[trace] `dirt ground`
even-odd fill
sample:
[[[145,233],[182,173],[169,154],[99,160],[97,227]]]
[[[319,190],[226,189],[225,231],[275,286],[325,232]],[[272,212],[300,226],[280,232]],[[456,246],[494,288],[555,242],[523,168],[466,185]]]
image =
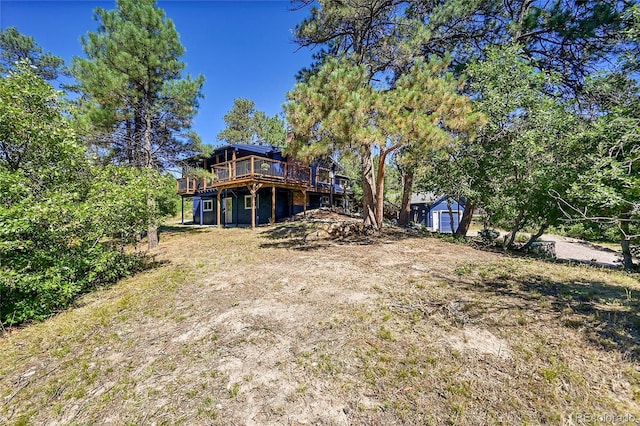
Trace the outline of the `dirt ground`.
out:
[[[361,235],[348,238],[308,240],[319,224],[299,222],[254,230],[203,228],[173,225],[164,230],[156,257],[162,266],[82,298],[75,308],[46,322],[6,331],[0,341],[0,424],[203,424],[244,425],[531,424],[593,424],[599,419],[640,419],[639,308],[640,284],[635,277],[612,271],[507,257],[432,238],[422,238],[392,229],[380,235]]]

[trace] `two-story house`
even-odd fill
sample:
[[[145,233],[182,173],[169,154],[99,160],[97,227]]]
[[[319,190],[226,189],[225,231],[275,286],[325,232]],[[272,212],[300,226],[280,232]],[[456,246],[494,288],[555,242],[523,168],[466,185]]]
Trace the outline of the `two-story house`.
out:
[[[245,226],[272,223],[308,209],[331,205],[348,208],[351,191],[349,178],[341,173],[339,165],[331,160],[307,165],[284,155],[280,148],[272,146],[237,144],[231,144],[217,148],[210,156],[193,158],[186,160],[181,179],[177,180],[177,191],[183,201],[182,219],[184,224],[184,198],[193,198],[193,223],[203,225],[232,226]]]

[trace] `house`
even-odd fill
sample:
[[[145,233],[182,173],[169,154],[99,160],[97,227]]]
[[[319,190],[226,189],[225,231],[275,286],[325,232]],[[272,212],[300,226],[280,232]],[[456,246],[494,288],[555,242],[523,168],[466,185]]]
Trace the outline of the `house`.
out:
[[[230,144],[218,148],[208,156],[191,158],[185,161],[181,178],[177,179],[177,191],[183,202],[182,220],[184,224],[184,198],[193,198],[193,223],[203,225],[232,226],[253,226],[275,222],[311,208],[334,206],[348,208],[351,189],[349,178],[339,172],[342,168],[332,160],[307,165],[283,154],[280,148],[266,145]]]
[[[435,231],[445,233],[453,233],[457,228],[464,211],[464,199],[457,200],[447,195],[438,195],[428,192],[412,193],[410,205],[411,207],[411,220],[415,223],[421,223],[429,229]]]

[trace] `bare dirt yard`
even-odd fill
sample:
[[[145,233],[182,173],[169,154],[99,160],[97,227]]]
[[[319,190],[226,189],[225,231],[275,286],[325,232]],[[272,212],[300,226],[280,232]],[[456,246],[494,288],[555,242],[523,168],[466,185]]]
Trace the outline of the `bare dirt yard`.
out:
[[[0,424],[270,425],[513,424],[624,424],[640,420],[640,285],[637,276],[583,265],[575,266],[504,256],[433,238],[424,238],[389,229],[379,235],[360,235],[328,239],[320,223],[293,222],[254,230],[171,226],[164,229],[156,256],[158,267],[81,298],[75,307],[42,323],[4,331],[0,341]]]

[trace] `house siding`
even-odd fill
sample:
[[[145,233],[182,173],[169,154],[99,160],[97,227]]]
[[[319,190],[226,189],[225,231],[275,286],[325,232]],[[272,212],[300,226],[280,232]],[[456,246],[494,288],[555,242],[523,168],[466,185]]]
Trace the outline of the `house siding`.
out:
[[[250,195],[250,191],[222,191],[221,199],[232,198],[231,222],[227,222],[226,207],[222,201],[221,222],[225,225],[251,225],[251,209],[245,209],[245,197]],[[216,196],[210,197],[194,196],[193,200],[192,219],[194,224],[211,225],[217,225],[217,200]],[[257,195],[256,216],[256,224],[266,224],[270,223],[272,211],[271,209],[272,193],[272,189],[269,186],[258,191]],[[291,203],[293,198],[292,191],[280,190],[276,190],[276,221],[289,217],[293,214]],[[212,201],[213,211],[202,211],[205,201]],[[303,211],[303,206],[299,206],[299,210]]]
[[[203,225],[212,225],[216,224],[216,214],[217,204],[216,198],[195,196],[193,199],[193,223]],[[208,211],[203,211],[205,201],[211,201],[212,206],[212,210]]]

